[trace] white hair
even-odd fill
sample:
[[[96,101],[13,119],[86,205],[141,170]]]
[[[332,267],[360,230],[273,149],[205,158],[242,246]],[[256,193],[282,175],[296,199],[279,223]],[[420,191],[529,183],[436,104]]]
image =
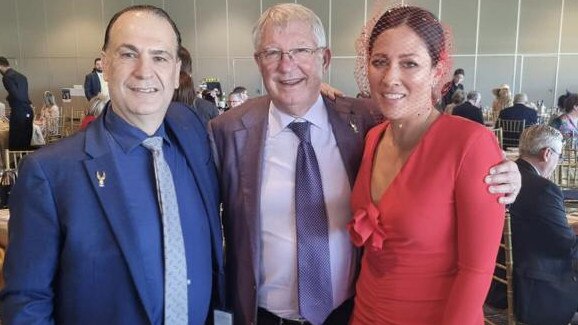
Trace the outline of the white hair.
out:
[[[282,3],[268,8],[261,16],[253,28],[253,41],[254,49],[258,50],[261,44],[261,37],[264,29],[268,25],[285,28],[289,22],[303,22],[309,25],[314,36],[318,47],[326,47],[327,45],[325,31],[322,23],[319,17],[311,10],[299,4],[291,3]]]
[[[563,135],[556,129],[547,125],[534,125],[525,129],[520,138],[519,149],[521,157],[537,157],[542,149],[547,148],[553,148],[558,152],[562,152],[563,140]]]

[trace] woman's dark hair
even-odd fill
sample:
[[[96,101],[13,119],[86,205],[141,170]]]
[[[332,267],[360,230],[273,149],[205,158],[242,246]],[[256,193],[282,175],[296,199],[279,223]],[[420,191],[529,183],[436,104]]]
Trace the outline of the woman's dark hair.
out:
[[[564,102],[572,93],[567,90],[566,89],[566,93],[562,95],[558,98],[557,105],[558,108],[563,108],[564,106]]]
[[[393,28],[404,25],[412,29],[422,40],[427,47],[430,58],[432,62],[432,66],[436,66],[440,60],[444,51],[446,39],[443,28],[435,16],[428,11],[418,7],[410,6],[400,6],[388,10],[383,14],[377,22],[372,31],[369,41],[368,53],[371,54],[376,40],[384,31]]]
[[[185,72],[189,75],[192,75],[192,58],[189,51],[183,46],[180,46],[177,53],[179,58],[181,61],[181,67],[180,71]]]
[[[455,70],[453,75],[455,76],[458,75],[465,75],[464,69],[460,68],[459,68]]]
[[[180,71],[179,80],[179,86],[174,92],[172,101],[175,101],[184,103],[192,107],[194,101],[196,97],[196,92],[193,83],[192,79],[189,74],[183,71]]]
[[[564,101],[564,105],[563,105],[565,113],[569,113],[575,108],[573,107],[578,106],[578,94],[569,94]]]

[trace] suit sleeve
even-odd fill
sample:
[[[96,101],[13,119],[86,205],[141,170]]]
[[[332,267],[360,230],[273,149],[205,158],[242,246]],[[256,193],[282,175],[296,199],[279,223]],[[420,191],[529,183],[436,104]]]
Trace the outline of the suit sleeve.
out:
[[[442,324],[448,325],[475,324],[482,316],[482,306],[490,285],[496,256],[502,233],[504,217],[504,207],[498,203],[498,196],[489,193],[487,185],[483,181],[490,168],[501,161],[501,152],[493,135],[488,130],[478,129],[465,150],[461,164],[458,171],[455,186],[455,202],[457,231],[455,245],[457,245],[457,273],[448,297]]]
[[[92,89],[91,74],[87,74],[85,77],[84,88],[85,95],[88,101],[89,100],[94,96],[92,93]]]
[[[61,234],[55,206],[48,180],[45,175],[39,163],[33,157],[29,156],[23,160],[20,170],[18,179],[11,193],[9,230],[10,240],[4,266],[4,273],[6,285],[0,296],[2,324],[53,324],[54,295],[53,284],[58,266],[58,261],[61,243]]]
[[[577,245],[576,236],[570,227],[567,220],[564,208],[563,195],[560,189],[552,183],[551,185],[543,189],[545,190],[534,198],[539,202],[533,206],[540,210],[535,215],[541,217],[528,221],[537,223],[537,228],[540,232],[540,236],[541,248],[550,255],[563,257],[575,254]]]
[[[476,115],[475,118],[476,121],[481,124],[484,125],[483,114],[481,110],[482,109],[477,109],[475,115]]]

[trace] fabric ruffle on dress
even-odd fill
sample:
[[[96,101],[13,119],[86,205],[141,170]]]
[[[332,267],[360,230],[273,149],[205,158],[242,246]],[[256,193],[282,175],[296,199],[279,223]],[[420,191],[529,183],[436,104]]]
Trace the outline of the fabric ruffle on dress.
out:
[[[348,228],[353,244],[358,247],[363,247],[367,241],[372,248],[380,250],[382,249],[384,240],[386,239],[386,235],[382,227],[383,227],[380,218],[380,212],[374,204],[370,204],[365,208],[359,209],[355,212],[351,222],[348,224]]]

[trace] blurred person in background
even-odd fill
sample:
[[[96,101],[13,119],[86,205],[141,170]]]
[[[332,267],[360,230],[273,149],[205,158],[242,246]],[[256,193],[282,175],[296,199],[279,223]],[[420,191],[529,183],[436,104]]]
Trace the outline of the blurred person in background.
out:
[[[453,96],[455,92],[459,90],[464,91],[463,81],[464,79],[465,73],[462,68],[457,68],[454,72],[452,80],[448,81],[442,88],[441,93],[442,93],[441,108],[444,108],[448,105],[453,102]]]
[[[184,103],[201,118],[206,126],[209,120],[219,115],[219,111],[213,102],[204,99],[198,98],[196,92],[192,78],[192,59],[189,51],[184,46],[180,46],[178,53],[179,57],[182,63],[179,78],[179,86],[175,91],[173,97],[173,101]]]
[[[109,100],[109,98],[102,94],[98,94],[97,96],[93,97],[90,101],[86,111],[85,116],[81,122],[80,129],[83,130],[100,115]]]
[[[559,118],[559,130],[567,141],[572,141],[573,147],[577,147],[578,133],[578,94],[569,94],[565,99],[562,107],[564,112]]]
[[[453,109],[453,115],[460,116],[465,118],[479,123],[484,125],[483,114],[480,107],[481,103],[481,94],[476,91],[470,91],[467,95],[467,101],[464,103],[458,106]]]
[[[4,57],[0,57],[0,74],[2,74],[2,81],[5,88],[8,93],[7,100],[11,109],[9,122],[10,126],[9,131],[9,150],[26,150],[30,148],[33,129],[34,114],[28,92],[28,82],[26,77],[22,74],[11,68],[8,60]]]
[[[104,78],[103,73],[102,61],[100,57],[94,59],[94,68],[90,73],[85,76],[84,88],[85,96],[89,101],[100,93],[108,97],[108,86],[107,82]]]
[[[58,125],[60,114],[60,109],[57,105],[54,95],[49,91],[45,91],[43,97],[43,106],[40,111],[38,117],[37,115],[34,121],[34,124],[40,127],[45,138],[48,136],[55,135],[58,131]]]
[[[451,102],[447,105],[446,104],[444,112],[447,114],[452,115],[453,109],[457,106],[463,104],[466,100],[466,95],[464,91],[460,89],[456,90],[451,98]]]
[[[505,108],[513,105],[512,97],[509,85],[503,83],[501,86],[492,90],[492,92],[495,97],[492,103],[492,112],[494,120],[498,117],[500,112]]]
[[[528,127],[532,125],[537,124],[538,120],[538,115],[536,109],[530,107],[528,101],[528,96],[524,93],[519,93],[514,96],[513,106],[508,107],[503,109],[500,113],[498,118],[506,120],[525,120],[525,127]]]

